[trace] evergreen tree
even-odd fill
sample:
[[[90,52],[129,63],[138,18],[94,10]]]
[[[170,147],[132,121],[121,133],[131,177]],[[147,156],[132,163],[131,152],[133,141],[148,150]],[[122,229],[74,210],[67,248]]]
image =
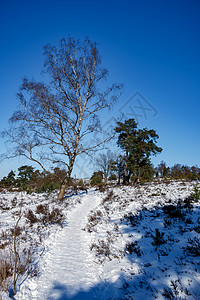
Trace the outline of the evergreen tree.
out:
[[[16,182],[15,175],[14,171],[11,170],[8,175],[6,178],[6,176],[4,177],[3,178],[0,183],[2,185],[0,186],[7,187],[11,187],[15,186]]]
[[[31,166],[24,165],[24,166],[19,167],[18,170],[18,178],[21,183],[26,183],[31,180],[32,176],[34,172],[34,168]]]
[[[117,143],[125,153],[124,156],[125,167],[124,178],[124,183],[129,182],[130,177],[133,173],[135,177],[135,183],[143,176],[144,176],[143,172],[145,168],[151,164],[150,157],[151,155],[155,155],[161,152],[162,148],[158,147],[156,144],[159,137],[154,129],[148,130],[147,128],[139,129],[137,128],[137,124],[134,119],[124,120],[124,123],[120,122],[117,123],[118,126],[114,130],[119,134]]]
[[[123,156],[119,155],[119,157],[114,161],[113,162],[111,166],[111,172],[113,172],[117,174],[118,178],[118,183],[119,185],[122,177],[123,179],[124,175],[125,164]]]
[[[97,171],[99,172],[94,172],[90,179],[90,182],[92,186],[97,185],[98,185],[102,184],[103,176],[103,172],[101,171]]]

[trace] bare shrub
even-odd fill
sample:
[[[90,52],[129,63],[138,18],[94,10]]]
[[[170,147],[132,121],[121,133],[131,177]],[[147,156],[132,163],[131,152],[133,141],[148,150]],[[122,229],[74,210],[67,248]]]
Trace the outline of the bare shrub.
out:
[[[188,243],[186,247],[184,247],[184,250],[186,254],[194,257],[199,257],[200,255],[200,240],[196,237],[188,239]]]
[[[9,257],[4,257],[1,253],[0,260],[0,287],[2,291],[9,292],[10,284],[10,277],[12,276],[13,272],[13,268],[11,263],[8,258]]]
[[[182,298],[183,293],[186,297],[191,296],[191,294],[186,287],[185,288],[183,284],[180,279],[181,278],[179,278],[175,280],[171,280],[170,285],[170,287],[164,288],[163,293],[162,291],[162,296],[164,296],[166,300],[167,299],[173,300],[176,299],[185,299],[187,298]]]
[[[26,213],[26,217],[32,226],[34,223],[35,223],[39,221],[37,217],[35,215],[33,211],[29,209],[27,215]]]
[[[39,204],[36,209],[36,214],[47,214],[49,209],[47,204]]]
[[[152,245],[156,246],[155,250],[156,248],[156,251],[158,247],[163,244],[167,242],[166,241],[164,238],[164,234],[165,234],[164,232],[160,232],[158,228],[156,228],[155,231],[155,235],[151,234],[151,236],[153,239]]]
[[[26,276],[30,274],[35,267],[33,264],[33,254],[38,246],[38,243],[36,239],[31,236],[31,232],[29,234],[25,227],[20,227],[19,223],[23,215],[24,214],[20,213],[17,220],[15,225],[14,228],[11,228],[10,233],[10,243],[8,247],[10,262],[12,266],[11,283],[10,295],[15,295],[17,291],[17,283],[19,276]]]
[[[64,221],[64,216],[60,209],[58,208],[53,208],[53,209],[48,215],[48,219],[50,220],[48,220],[50,224],[58,224],[62,225],[63,219]]]
[[[2,250],[4,249],[10,244],[8,231],[7,230],[3,231],[2,229],[0,240],[0,249]]]
[[[50,211],[49,207],[46,203],[45,205],[40,204],[39,206],[38,204],[36,211],[36,215],[32,210],[29,210],[27,214],[26,213],[26,217],[29,221],[31,225],[32,225],[37,222],[41,223],[45,225],[52,224],[58,224],[62,225],[64,218],[64,216],[60,208],[55,208],[55,207]],[[38,214],[41,216],[35,216]]]
[[[184,220],[185,215],[181,208],[181,205],[165,205],[163,208],[164,213],[169,217],[175,219],[180,219]]]
[[[134,227],[139,224],[139,223],[141,219],[140,220],[140,216],[139,214],[133,215],[133,213],[131,212],[129,213],[124,215],[124,216],[121,220],[121,222],[126,221],[124,222],[128,223],[133,227]]]
[[[111,262],[111,258],[112,254],[110,248],[109,243],[108,243],[103,240],[98,240],[98,243],[93,243],[90,248],[91,252],[93,250],[95,250],[96,255],[99,259],[99,262],[103,263],[103,262],[107,257]]]
[[[141,257],[142,253],[140,247],[141,246],[139,246],[137,241],[134,242],[128,243],[127,242],[125,249],[126,253],[131,254],[135,253],[138,257]]]
[[[121,250],[116,248],[114,245],[114,241],[116,240],[116,236],[111,233],[113,232],[107,231],[107,238],[105,239],[98,240],[98,242],[97,243],[93,243],[90,248],[91,251],[95,251],[95,254],[98,260],[97,262],[103,264],[101,263],[105,262],[107,258],[110,262],[112,259],[116,259],[120,260],[124,255],[124,251]]]
[[[88,225],[87,223],[86,229],[88,232],[92,232],[93,231],[95,226],[100,222],[103,216],[102,212],[99,210],[91,214],[88,218]]]
[[[105,203],[110,201],[114,198],[115,198],[113,191],[112,189],[102,201],[102,204],[106,204]]]

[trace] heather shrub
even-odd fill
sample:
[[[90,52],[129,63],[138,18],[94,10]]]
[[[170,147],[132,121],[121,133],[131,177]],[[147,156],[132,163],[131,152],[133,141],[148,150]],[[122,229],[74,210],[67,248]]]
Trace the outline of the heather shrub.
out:
[[[185,252],[188,256],[199,257],[200,255],[200,240],[196,237],[188,239],[188,243],[187,244],[185,248],[184,246],[184,250]]]
[[[151,236],[153,239],[152,245],[156,247],[155,249],[157,250],[157,248],[161,245],[166,243],[166,239],[165,241],[164,236],[165,233],[164,232],[160,232],[158,228],[156,228],[155,231],[155,235],[151,234]]]
[[[0,260],[0,290],[3,291],[8,292],[10,287],[10,277],[12,276],[13,272],[13,268],[11,263],[8,257],[4,257],[1,253]]]
[[[62,223],[64,220],[64,216],[60,208],[52,208],[51,212],[47,204],[43,205],[41,204],[37,206],[35,214],[32,210],[29,210],[27,214],[26,213],[26,217],[30,223],[32,225],[37,222],[42,223],[45,225],[52,224],[58,224],[62,225]],[[37,215],[39,216],[36,216]]]
[[[200,200],[200,190],[196,184],[193,188],[193,193],[192,191],[191,196],[194,200],[194,201],[198,202],[196,201]]]
[[[26,215],[26,217],[30,223],[32,225],[40,220],[38,220],[38,219],[32,210],[29,209]]]

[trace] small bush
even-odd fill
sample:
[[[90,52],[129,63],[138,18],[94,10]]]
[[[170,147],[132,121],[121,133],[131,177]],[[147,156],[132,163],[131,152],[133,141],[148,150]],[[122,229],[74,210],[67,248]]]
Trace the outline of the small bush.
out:
[[[115,174],[111,174],[109,178],[110,181],[116,181],[117,180],[117,176]]]
[[[137,253],[135,254],[139,257],[141,257],[141,253],[140,246],[139,246],[137,241],[129,243],[127,243],[125,248],[126,252],[130,254],[135,253]]]
[[[156,228],[155,231],[155,235],[150,234],[152,235],[151,236],[153,239],[152,245],[155,246],[156,246],[156,251],[158,247],[163,244],[166,243],[166,240],[164,240],[164,234],[165,234],[164,232],[160,232],[158,228]]]
[[[49,215],[49,223],[52,224],[59,224],[61,225],[63,221],[64,217],[64,216],[60,209],[56,208],[54,208]]]
[[[101,219],[102,215],[102,212],[99,210],[97,211],[88,218],[88,222],[97,222]]]
[[[168,217],[178,219],[184,219],[184,214],[181,209],[181,207],[177,205],[178,206],[172,205],[165,205],[163,208],[164,213],[167,214]]]
[[[17,225],[17,227],[16,225],[13,229],[12,227],[11,230],[10,229],[12,235],[13,235],[17,236],[15,237],[20,236],[21,232],[22,234],[23,228]]]
[[[112,189],[103,200],[102,203],[103,204],[107,203],[105,202],[109,202],[114,198],[115,198],[113,191]]]
[[[2,250],[6,248],[9,244],[9,242],[6,242],[2,243],[1,241],[0,246],[1,251]]]
[[[101,263],[105,260],[106,256],[111,262],[111,256],[112,254],[110,248],[109,243],[107,243],[103,240],[98,240],[98,244],[95,244],[95,243],[91,245],[90,250],[95,250],[97,258],[98,256]]]
[[[47,188],[47,192],[50,193],[51,193],[55,190],[59,189],[60,187],[59,183],[51,182],[50,183]]]
[[[194,201],[198,202],[196,201],[200,200],[200,191],[197,185],[196,184],[193,188],[193,193],[192,191],[191,196],[194,200]]]
[[[186,296],[191,296],[187,288],[186,289],[179,278],[176,280],[171,280],[170,285],[170,287],[164,288],[163,293],[162,291],[162,296],[166,297],[164,298],[167,299],[171,300],[178,299],[186,299],[185,297],[183,298],[183,293]]]
[[[64,215],[63,214],[59,208],[53,208],[50,212],[49,207],[46,203],[46,205],[39,204],[36,209],[36,214],[40,214],[40,216],[36,216],[32,210],[29,210],[27,214],[26,213],[26,217],[29,221],[31,225],[32,225],[37,222],[43,223],[44,225],[53,224],[59,224],[61,225],[64,219]]]
[[[192,205],[193,199],[193,197],[189,196],[185,198],[183,202],[184,206],[184,208],[186,208],[190,209],[194,206]]]
[[[39,204],[36,209],[36,214],[47,214],[48,212],[48,205],[46,204]]]
[[[64,221],[64,216],[60,209],[58,208],[53,208],[51,212],[49,210],[49,206],[46,211],[42,217],[41,218],[42,223],[46,225],[51,224],[57,224],[62,225],[63,219]]]
[[[121,221],[125,221],[124,220],[129,223],[130,223],[131,226],[134,227],[139,224],[140,220],[140,216],[138,215],[133,215],[133,213],[129,213],[129,214],[124,215],[123,219],[121,219]]]
[[[152,193],[151,197],[152,196],[155,197],[156,196],[160,196],[160,193]]]
[[[172,220],[169,218],[164,218],[164,227],[167,228],[172,225]]]
[[[77,186],[82,187],[84,187],[84,184],[82,179],[81,178],[77,184]]]
[[[93,186],[102,184],[103,177],[103,173],[100,171],[96,172],[94,172],[90,180],[90,184]]]
[[[38,222],[38,219],[35,215],[33,211],[29,209],[27,215],[26,213],[26,217],[29,221],[31,225],[32,225],[37,222]]]
[[[100,222],[103,216],[102,212],[99,210],[95,212],[88,217],[88,223],[85,229],[89,232],[92,232],[93,231],[95,226]]]
[[[102,182],[103,183],[99,185],[98,188],[100,192],[104,193],[106,190],[106,184]]]
[[[200,242],[198,238],[196,237],[188,239],[188,243],[186,247],[184,247],[184,250],[186,254],[194,257],[200,256]]]
[[[13,268],[12,265],[6,256],[6,258],[5,258],[1,256],[0,259],[0,290],[7,292],[9,291],[10,283],[10,279],[8,279],[12,276],[13,272]]]
[[[194,228],[194,232],[195,231],[198,233],[200,233],[200,226],[198,226]]]

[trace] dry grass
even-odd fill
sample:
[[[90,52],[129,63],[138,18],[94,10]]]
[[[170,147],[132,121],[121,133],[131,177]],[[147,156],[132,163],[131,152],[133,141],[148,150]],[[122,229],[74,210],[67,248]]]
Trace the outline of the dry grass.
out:
[[[5,256],[5,252],[4,255],[1,252],[0,259],[0,290],[2,291],[9,292],[10,288],[11,277],[13,273],[13,268],[11,263],[7,256],[6,258]],[[1,300],[1,295],[0,298]]]

